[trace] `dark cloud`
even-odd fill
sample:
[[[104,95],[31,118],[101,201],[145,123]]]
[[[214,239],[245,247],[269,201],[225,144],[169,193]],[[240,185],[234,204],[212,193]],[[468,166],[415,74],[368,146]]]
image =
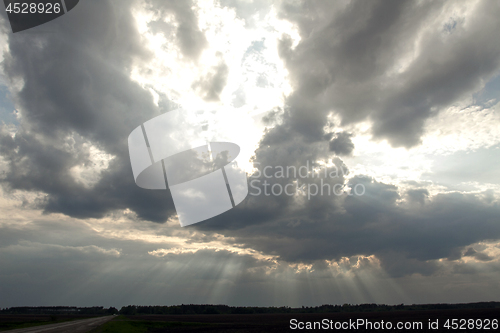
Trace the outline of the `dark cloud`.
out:
[[[2,153],[9,167],[1,181],[11,189],[42,192],[48,195],[41,205],[46,212],[58,212],[77,217],[100,217],[115,209],[131,208],[145,219],[162,222],[175,212],[170,196],[167,192],[141,190],[133,183],[126,141],[127,136],[137,125],[159,114],[150,94],[129,78],[129,71],[132,61],[147,61],[151,55],[142,47],[142,39],[137,31],[130,10],[132,1],[124,1],[119,4],[109,1],[86,1],[69,14],[47,23],[57,33],[19,33],[9,36],[9,53],[4,55],[3,70],[12,81],[23,80],[24,86],[12,96],[18,104],[21,115],[21,124],[14,138],[4,129],[2,133]],[[72,167],[89,163],[88,143],[92,144],[114,157],[109,168],[101,174],[101,180],[90,189],[76,182],[69,173]]]
[[[398,187],[377,182],[369,178],[355,177],[349,181],[349,187],[361,193],[361,184],[365,191],[363,195],[321,196],[312,196],[310,200],[287,197],[260,196],[248,198],[246,202],[237,208],[207,222],[194,226],[197,230],[206,231],[214,230],[228,237],[230,243],[241,244],[266,253],[278,255],[280,259],[289,262],[315,262],[319,260],[339,260],[344,257],[375,255],[388,274],[396,277],[418,273],[429,276],[439,268],[435,261],[442,258],[451,258],[464,247],[488,239],[500,239],[500,228],[496,222],[500,212],[498,206],[490,202],[482,195],[451,193],[428,197],[427,190],[413,190],[406,194],[413,202],[405,203]],[[318,183],[318,180],[301,180],[306,183]],[[268,180],[272,184],[278,180]],[[424,199],[426,204],[420,204]],[[335,180],[342,182],[342,178]]]
[[[409,182],[410,189],[382,183],[368,177],[356,176],[347,181],[348,168],[340,158],[334,158],[327,141],[306,141],[305,137],[292,130],[290,110],[282,112],[278,110],[269,113],[264,120],[275,127],[268,128],[254,156],[254,165],[259,171],[249,178],[250,193],[257,193],[259,188],[263,192],[258,196],[249,196],[244,203],[232,210],[192,227],[203,232],[215,231],[229,237],[228,243],[242,244],[269,254],[278,255],[280,259],[289,262],[315,262],[319,260],[339,260],[344,257],[374,255],[380,259],[382,267],[392,276],[398,277],[417,273],[425,275],[432,275],[440,267],[434,261],[443,258],[452,258],[466,246],[487,239],[499,239],[500,229],[494,222],[500,211],[488,191],[477,194],[448,193],[431,196],[426,187],[429,183]],[[352,192],[356,190],[363,195],[326,195],[308,196],[264,195],[263,181],[268,181],[268,190],[277,183],[282,187],[294,181],[304,184],[315,184],[320,187],[321,178],[306,178],[296,177],[278,178],[273,175],[278,166],[301,168],[321,168],[317,161],[333,162],[335,169],[339,170],[338,177],[323,180],[333,185],[347,183]],[[264,178],[264,170],[267,166],[274,177]]]
[[[375,1],[368,4],[360,1],[334,5],[317,2],[285,2],[281,10],[282,17],[297,24],[301,37],[299,44],[293,49],[290,37],[284,36],[280,45],[280,54],[290,73],[294,91],[289,100],[291,113],[290,122],[293,130],[315,140],[320,140],[327,115],[331,112],[340,115],[344,124],[370,119],[373,123],[373,135],[377,138],[386,138],[394,146],[413,146],[419,142],[425,121],[466,94],[472,94],[498,70],[500,63],[498,33],[499,23],[496,19],[500,7],[483,1],[465,23],[459,20],[451,33],[442,34],[442,26],[449,22],[449,17],[442,23],[438,21],[441,13],[448,11],[453,15],[453,4],[445,2],[425,2]],[[419,35],[418,46],[413,41],[417,40]]]
[[[343,132],[337,134],[336,135],[329,143],[329,149],[337,155],[341,156],[350,155],[354,149],[354,145],[351,140],[352,134]]]
[[[497,262],[450,263],[444,268],[437,262],[425,262],[406,258],[400,253],[386,253],[381,266],[376,258],[351,256],[332,264],[318,260],[305,269],[279,261],[255,258],[249,255],[226,250],[209,249],[189,250],[189,243],[177,249],[178,244],[171,244],[156,237],[153,243],[141,241],[144,235],[161,235],[164,228],[159,224],[140,225],[117,216],[104,222],[105,230],[97,231],[103,221],[84,223],[73,219],[44,216],[34,220],[0,225],[0,257],[2,261],[2,272],[0,276],[0,307],[30,305],[49,305],[72,304],[80,306],[102,305],[119,307],[129,304],[157,304],[208,303],[238,305],[284,306],[316,305],[330,303],[387,303],[391,304],[437,302],[444,298],[452,302],[493,297],[499,293],[496,275],[500,267]],[[434,272],[444,273],[449,267],[455,271],[453,279],[447,274],[430,274]],[[413,271],[415,276],[399,277]],[[275,237],[273,241],[282,242],[282,237]],[[424,281],[419,274],[427,275]],[[128,239],[125,235],[138,237]],[[386,271],[393,277],[388,279]]]
[[[294,92],[286,99],[287,109],[279,118],[273,111],[262,120],[267,124],[275,127],[266,130],[254,157],[254,165],[261,171],[266,166],[302,166],[319,161],[330,161],[334,153],[348,155],[354,148],[349,134],[338,134],[332,141],[330,113],[341,116],[343,125],[369,120],[373,123],[372,132],[375,139],[387,139],[394,146],[412,147],[419,142],[424,123],[442,109],[480,88],[483,81],[488,80],[499,67],[498,36],[497,32],[499,22],[495,19],[500,9],[481,2],[466,24],[458,18],[451,29],[442,28],[451,21],[439,22],[441,12],[453,10],[453,4],[430,2],[412,3],[396,1],[353,2],[335,5],[318,1],[314,2],[284,2],[281,8],[282,17],[298,25],[301,40],[294,49],[292,38],[286,35],[280,41],[279,52],[289,72]],[[291,262],[314,262],[318,260],[375,254],[390,276],[402,276],[417,273],[430,276],[439,268],[434,261],[441,258],[452,258],[466,246],[482,240],[500,238],[500,230],[494,222],[500,212],[486,192],[475,194],[448,193],[431,196],[426,188],[405,189],[358,176],[350,179],[350,186],[363,185],[366,192],[361,196],[317,196],[304,201],[289,197],[250,197],[240,207],[193,228],[206,231],[213,230],[235,238],[234,242],[277,255],[283,260]],[[272,179],[269,186],[287,183],[281,179]],[[420,36],[417,54],[413,42]],[[335,180],[341,184],[346,181],[343,176]]]

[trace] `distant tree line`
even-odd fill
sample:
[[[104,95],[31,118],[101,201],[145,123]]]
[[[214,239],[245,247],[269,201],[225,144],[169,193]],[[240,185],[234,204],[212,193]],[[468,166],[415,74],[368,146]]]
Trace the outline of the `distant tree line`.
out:
[[[120,309],[119,313],[125,315],[140,315],[169,314],[173,315],[190,314],[248,314],[271,313],[321,313],[344,312],[362,312],[385,311],[409,311],[424,310],[465,309],[480,308],[478,309],[493,308],[500,308],[500,302],[480,302],[478,303],[446,304],[419,304],[407,305],[401,304],[397,305],[375,304],[361,304],[325,305],[310,307],[293,308],[285,306],[279,307],[238,307],[223,305],[214,305],[208,304],[204,305],[190,304],[186,305],[162,306],[145,306],[131,305],[125,306]]]
[[[460,309],[473,309],[500,308],[500,302],[481,302],[477,303],[445,304],[420,304],[406,305],[402,304],[396,305],[377,304],[373,303],[367,304],[353,304],[333,305],[327,304],[313,307],[303,306],[299,308],[292,308],[287,306],[277,307],[243,307],[223,305],[203,304],[187,304],[168,306],[148,306],[132,305],[124,306],[118,311],[115,307],[105,308],[103,306],[85,307],[64,306],[14,307],[0,309],[0,314],[72,314],[95,315],[109,315],[113,314],[132,315],[153,315],[158,314],[165,315],[210,314],[251,314],[274,313],[321,313],[346,312],[400,311],[433,310]]]
[[[8,308],[0,309],[0,314],[72,314],[95,315],[103,315],[118,314],[119,311],[115,307],[105,308],[103,306],[85,307],[63,306],[46,306],[34,307],[24,306],[22,307],[12,307]]]

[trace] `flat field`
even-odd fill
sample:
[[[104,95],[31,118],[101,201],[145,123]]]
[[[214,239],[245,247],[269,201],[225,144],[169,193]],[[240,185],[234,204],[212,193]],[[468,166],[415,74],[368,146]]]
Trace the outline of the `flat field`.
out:
[[[268,332],[282,332],[313,331],[309,330],[291,329],[290,322],[293,318],[300,322],[320,322],[324,320],[336,322],[347,322],[362,319],[369,321],[374,325],[383,321],[386,326],[389,321],[392,325],[392,329],[381,329],[358,327],[357,332],[385,332],[389,331],[400,332],[449,332],[455,330],[443,327],[447,320],[457,319],[456,323],[460,324],[460,320],[474,319],[474,324],[484,326],[487,318],[490,322],[490,329],[486,330],[467,327],[467,320],[465,326],[461,331],[472,332],[499,331],[491,326],[491,319],[500,320],[500,309],[453,309],[451,310],[397,311],[373,312],[327,313],[266,314],[245,314],[167,315],[143,315],[121,316],[97,329],[94,333],[120,333],[151,332],[155,333],[172,332],[249,332],[253,333]],[[414,328],[398,330],[396,326],[399,322],[409,325],[420,322],[421,326],[411,326]],[[429,322],[438,322],[438,328],[429,328]],[[339,331],[334,328],[324,331]]]

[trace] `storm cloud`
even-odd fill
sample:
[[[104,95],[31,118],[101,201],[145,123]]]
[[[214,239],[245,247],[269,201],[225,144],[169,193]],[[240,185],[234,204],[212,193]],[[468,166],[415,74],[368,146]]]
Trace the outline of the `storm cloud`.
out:
[[[4,14],[1,21],[1,82],[16,113],[5,117],[0,131],[1,205],[6,217],[0,218],[1,306],[61,304],[121,306],[126,304],[225,303],[240,305],[316,305],[320,303],[481,301],[500,295],[497,283],[500,265],[500,217],[498,168],[499,134],[498,74],[500,67],[500,4],[492,2],[376,1],[367,2],[283,1],[217,2],[136,0],[116,1],[87,0],[62,17],[26,32],[12,34]],[[211,219],[181,229],[170,192],[140,189],[134,182],[127,145],[128,134],[147,120],[180,106],[198,109],[203,138],[209,139],[215,130],[226,129],[228,138],[243,138],[240,151],[247,156],[249,195],[239,206]],[[245,126],[237,127],[236,118],[244,119]],[[74,283],[85,286],[73,291]]]

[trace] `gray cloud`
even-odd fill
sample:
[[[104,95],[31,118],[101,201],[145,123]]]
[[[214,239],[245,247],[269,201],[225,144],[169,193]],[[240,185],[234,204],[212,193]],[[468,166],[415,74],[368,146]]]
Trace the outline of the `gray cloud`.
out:
[[[455,253],[468,245],[485,240],[500,238],[500,228],[495,222],[500,213],[498,206],[490,201],[485,192],[479,195],[454,193],[437,195],[429,198],[426,190],[411,190],[403,195],[396,186],[379,183],[369,178],[355,177],[349,182],[351,188],[361,183],[367,192],[361,196],[315,196],[301,204],[288,197],[276,197],[270,196],[250,197],[245,204],[216,218],[196,226],[197,230],[208,231],[213,230],[230,237],[235,244],[242,244],[266,253],[278,255],[282,260],[289,262],[314,262],[318,260],[339,260],[343,257],[376,255],[380,259],[382,267],[392,276],[402,276],[417,273],[428,275],[436,271],[437,267],[434,260],[456,257]],[[401,201],[406,195],[411,202]],[[308,179],[308,183],[319,182]]]
[[[348,134],[341,134],[328,143],[334,134],[325,133],[330,112],[341,116],[343,125],[369,120],[373,122],[372,133],[375,139],[387,139],[394,146],[412,147],[419,142],[425,121],[450,104],[480,89],[483,81],[487,81],[499,67],[498,44],[490,42],[498,39],[496,14],[500,9],[484,3],[479,5],[466,24],[458,18],[441,23],[436,20],[443,11],[453,12],[453,4],[430,2],[417,3],[393,2],[355,2],[334,5],[319,2],[284,2],[281,8],[281,17],[298,24],[301,40],[294,49],[291,37],[284,35],[279,46],[279,53],[289,71],[294,90],[287,100],[287,109],[278,122],[273,111],[262,120],[273,127],[267,130],[255,154],[254,162],[258,167],[284,165],[299,166],[311,161],[329,161],[334,153],[348,155],[354,147]],[[245,205],[195,228],[202,230],[213,230],[235,238],[235,242],[269,253],[278,254],[284,261],[297,262],[375,254],[390,275],[399,276],[417,273],[431,275],[438,269],[433,260],[453,257],[467,245],[487,239],[498,239],[500,230],[493,222],[499,215],[498,208],[487,193],[475,194],[450,193],[431,196],[426,188],[408,190],[362,177],[355,177],[350,180],[351,187],[361,183],[366,189],[365,195],[358,197],[313,197],[303,205],[290,198],[260,197],[249,198]],[[412,60],[404,60],[415,51],[413,42],[418,34],[422,34],[419,40],[420,45]]]
[[[332,139],[329,143],[329,150],[340,156],[349,155],[351,154],[354,149],[354,145],[351,140],[352,134],[343,132],[336,134],[335,138]]]
[[[471,247],[467,249],[463,256],[465,257],[469,256],[481,261],[489,261],[493,260],[493,258],[486,254],[481,252],[477,252],[474,248]]]
[[[387,261],[381,266],[373,258],[347,257],[332,266],[323,261],[316,261],[307,269],[299,269],[286,263],[263,260],[225,250],[203,249],[193,252],[164,254],[162,248],[168,249],[172,244],[135,241],[112,237],[92,229],[93,225],[72,220],[43,218],[20,225],[1,225],[0,230],[0,253],[3,267],[0,277],[1,306],[74,304],[80,306],[104,305],[118,307],[129,304],[223,303],[233,305],[288,306],[377,302],[390,304],[436,302],[443,298],[452,301],[491,299],[500,293],[496,277],[500,268],[498,261],[485,263],[480,261],[476,264],[450,263],[446,266],[436,262],[425,262],[405,258],[398,253],[386,254]],[[107,231],[117,232],[127,225],[131,234],[141,234],[123,219],[120,224],[107,223]],[[409,271],[427,274],[425,281],[419,276],[395,277]],[[455,271],[452,280],[448,274],[429,275],[432,272],[445,272],[450,268]],[[160,232],[161,228],[151,228],[152,234]],[[387,277],[385,271],[391,272],[393,278]]]
[[[13,139],[5,128],[2,133],[2,153],[10,167],[1,181],[11,189],[43,192],[48,195],[40,206],[47,212],[58,212],[77,217],[101,217],[112,210],[129,208],[137,212],[141,218],[162,222],[175,212],[169,194],[165,192],[147,191],[138,188],[132,181],[126,139],[131,130],[141,123],[159,114],[150,94],[129,78],[128,71],[133,60],[147,61],[151,55],[143,48],[130,11],[131,1],[121,3],[88,1],[80,5],[71,13],[49,23],[58,33],[22,34],[9,35],[9,53],[4,55],[3,70],[11,80],[23,80],[24,86],[13,96],[21,110],[21,125]],[[88,152],[83,146],[88,141],[114,157],[108,170],[102,172],[100,181],[91,189],[86,188],[71,177],[70,170],[73,166],[89,163]]]
[[[282,17],[297,24],[302,41],[294,48],[290,36],[282,37],[278,50],[289,72],[294,92],[287,98],[285,110],[275,109],[262,120],[268,127],[252,159],[257,171],[249,180],[258,180],[256,187],[264,191],[263,184],[284,186],[293,181],[318,186],[363,185],[364,196],[335,195],[299,196],[251,196],[234,209],[202,223],[183,229],[157,230],[158,235],[182,235],[188,244],[206,243],[218,239],[233,247],[253,249],[278,258],[277,268],[268,262],[228,251],[201,250],[195,253],[169,254],[159,258],[145,254],[161,247],[146,240],[129,241],[119,236],[107,238],[90,229],[65,222],[25,227],[4,227],[0,233],[2,258],[1,291],[7,306],[28,299],[33,304],[45,304],[50,295],[59,295],[53,302],[68,302],[77,296],[82,306],[113,299],[115,307],[129,303],[164,303],[166,289],[171,303],[230,302],[234,304],[275,304],[273,289],[297,299],[280,298],[289,304],[329,302],[320,290],[333,290],[327,296],[342,300],[342,288],[331,289],[332,272],[326,261],[345,263],[347,269],[371,273],[394,303],[402,300],[389,285],[396,279],[412,294],[411,300],[418,300],[423,291],[412,284],[414,275],[425,275],[429,280],[445,283],[445,268],[455,279],[448,294],[432,285],[424,301],[459,298],[457,292],[475,267],[460,261],[466,256],[488,266],[492,275],[478,275],[482,285],[466,289],[469,299],[487,287],[498,296],[497,259],[471,244],[500,238],[498,201],[492,191],[467,194],[456,192],[431,195],[426,183],[391,185],[361,175],[353,176],[338,155],[350,155],[354,148],[350,133],[333,134],[336,127],[368,120],[373,123],[372,133],[375,139],[388,139],[392,145],[410,147],[419,142],[424,124],[443,108],[480,89],[499,67],[498,4],[481,3],[466,22],[455,17],[433,26],[438,13],[453,11],[453,2],[351,2],[346,4],[321,2],[284,2],[279,10]],[[0,152],[8,169],[1,175],[3,188],[43,194],[33,205],[47,213],[60,213],[82,219],[103,217],[129,208],[138,218],[161,223],[176,214],[168,191],[141,190],[133,182],[125,138],[137,125],[173,107],[163,94],[157,107],[150,93],[128,77],[134,62],[146,62],[151,59],[135,26],[131,11],[134,1],[85,1],[62,18],[46,24],[57,33],[10,34],[3,69],[13,87],[22,80],[24,86],[12,96],[20,110],[19,127],[14,137],[5,126],[0,133]],[[150,9],[161,15],[173,13],[177,26],[158,19],[149,28],[176,42],[188,61],[196,61],[207,43],[190,2],[147,1]],[[72,177],[71,168],[91,163],[89,143],[114,157],[95,185],[87,188]],[[192,86],[208,101],[217,101],[225,86],[229,69],[221,56],[219,64]],[[346,172],[335,177],[265,177],[263,168],[294,167],[322,167],[322,162],[329,163],[327,174],[343,168]],[[361,294],[359,301],[379,301],[362,282],[362,272],[352,282]],[[291,266],[301,263],[311,264],[312,273],[293,275]],[[251,26],[252,8],[235,3],[239,17],[245,17]],[[470,171],[470,180],[485,180],[496,172],[479,176]],[[31,287],[23,292],[37,297],[17,299],[23,285]],[[235,93],[235,105],[243,104],[244,90]],[[341,124],[329,124],[329,114],[341,116]],[[295,294],[283,280],[298,285]],[[225,289],[227,280],[234,284],[230,292]],[[449,169],[437,169],[438,179]],[[377,264],[363,257],[376,257]],[[75,292],[74,284],[85,286]],[[413,53],[418,35],[418,52]],[[416,57],[404,63],[410,54]],[[167,249],[175,245],[161,243]]]
[[[170,1],[152,0],[147,0],[148,8],[156,13],[160,18],[149,23],[154,33],[162,32],[168,38],[174,35],[182,52],[188,59],[197,60],[203,50],[207,46],[207,41],[205,36],[198,26],[197,16],[192,8],[194,4],[191,0],[187,1],[179,0]],[[167,13],[173,14],[178,27],[174,27],[171,23],[166,23],[163,19]]]
[[[482,82],[491,78],[500,65],[497,17],[500,7],[481,2],[466,23],[457,19],[454,31],[444,33],[442,26],[449,23],[449,16],[441,25],[435,21],[443,11],[448,11],[453,18],[453,2],[427,2],[413,3],[393,1],[385,1],[365,3],[357,1],[334,5],[318,2],[284,2],[281,13],[282,17],[297,24],[302,39],[292,51],[290,38],[285,35],[280,44],[280,54],[290,72],[294,91],[288,102],[291,110],[290,124],[294,130],[314,140],[320,140],[328,112],[333,112],[341,116],[343,125],[367,119],[373,120],[373,135],[377,138],[387,138],[393,146],[413,146],[419,142],[425,121],[458,99],[481,88]],[[419,37],[418,51],[413,43]],[[401,71],[404,62],[410,63]],[[407,58],[414,53],[414,59]]]
[[[415,202],[421,205],[424,205],[426,200],[429,196],[429,191],[426,189],[411,189],[406,192],[406,194],[410,202]]]
[[[220,95],[226,85],[227,81],[227,77],[229,73],[229,69],[223,59],[221,54],[218,54],[219,58],[219,64],[213,67],[211,72],[207,73],[204,77],[197,81],[193,83],[192,87],[198,91],[205,101],[211,102],[220,100]]]

